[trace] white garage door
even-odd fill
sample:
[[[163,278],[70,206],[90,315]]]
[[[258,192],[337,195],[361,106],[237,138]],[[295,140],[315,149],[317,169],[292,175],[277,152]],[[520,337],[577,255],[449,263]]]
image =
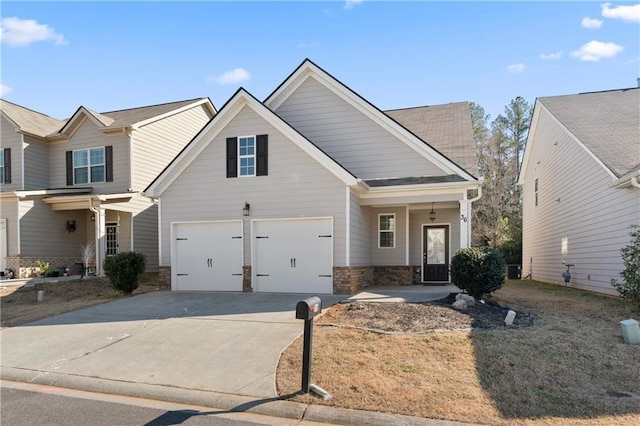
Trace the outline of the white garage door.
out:
[[[174,223],[173,228],[173,242],[174,264],[172,268],[173,280],[172,289],[184,291],[242,291],[243,254],[242,231],[242,221],[220,222]]]
[[[252,269],[254,288],[256,292],[286,292],[331,294],[333,289],[332,267],[333,263],[333,241],[332,218],[321,218],[319,219],[270,220],[257,220],[252,222],[252,248],[253,252]]]

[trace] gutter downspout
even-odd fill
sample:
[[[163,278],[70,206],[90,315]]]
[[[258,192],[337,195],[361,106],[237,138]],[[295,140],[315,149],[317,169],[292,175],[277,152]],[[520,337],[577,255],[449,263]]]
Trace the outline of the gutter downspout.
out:
[[[633,187],[640,188],[640,182],[638,178],[638,176],[636,176],[632,178],[631,177],[630,182]]]

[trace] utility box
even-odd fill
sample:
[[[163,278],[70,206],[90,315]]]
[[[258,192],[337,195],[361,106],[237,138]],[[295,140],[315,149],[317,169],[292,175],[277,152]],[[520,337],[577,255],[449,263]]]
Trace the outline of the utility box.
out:
[[[507,278],[510,279],[520,279],[521,277],[521,266],[516,264],[509,264],[511,265],[507,265]]]
[[[640,344],[640,327],[638,321],[631,319],[620,321],[622,329],[622,332],[625,343],[633,345],[634,344]]]

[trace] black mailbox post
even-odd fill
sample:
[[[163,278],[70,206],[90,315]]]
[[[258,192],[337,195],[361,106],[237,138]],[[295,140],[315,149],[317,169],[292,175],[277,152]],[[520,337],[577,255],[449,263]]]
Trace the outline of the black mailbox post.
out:
[[[320,298],[316,296],[313,296],[297,303],[296,308],[296,319],[300,319],[304,320],[304,331],[303,354],[302,379],[302,390],[305,394],[309,392],[311,371],[312,341],[313,318],[318,315],[319,315],[322,309],[322,303]]]

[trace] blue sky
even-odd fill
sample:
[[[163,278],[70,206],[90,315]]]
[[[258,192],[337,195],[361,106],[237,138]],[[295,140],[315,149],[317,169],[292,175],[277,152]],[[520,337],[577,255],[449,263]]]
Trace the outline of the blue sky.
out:
[[[640,74],[640,2],[392,2],[388,1],[258,2],[16,2],[3,0],[1,7],[1,90],[3,98],[57,118],[67,118],[81,105],[100,112],[207,96],[219,109],[240,85],[262,101],[307,57],[382,110],[463,101],[477,102],[494,118],[511,99],[521,95],[532,104],[536,97],[634,87]]]

